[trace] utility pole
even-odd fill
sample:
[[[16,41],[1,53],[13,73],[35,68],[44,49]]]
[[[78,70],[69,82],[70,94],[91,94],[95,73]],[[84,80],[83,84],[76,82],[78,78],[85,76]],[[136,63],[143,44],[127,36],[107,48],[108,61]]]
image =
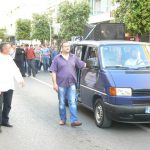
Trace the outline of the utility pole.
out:
[[[50,47],[52,44],[52,28],[51,21],[49,22],[49,26],[50,34],[49,32],[50,36]]]

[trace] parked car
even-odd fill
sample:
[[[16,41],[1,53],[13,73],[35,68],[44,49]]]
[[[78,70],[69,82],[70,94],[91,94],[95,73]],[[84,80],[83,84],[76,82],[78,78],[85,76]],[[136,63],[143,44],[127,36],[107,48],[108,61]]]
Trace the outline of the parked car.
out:
[[[78,80],[77,87],[79,92],[78,95],[79,95],[78,99],[82,105],[91,110],[94,111],[94,115],[95,121],[97,126],[103,128],[111,126],[112,121],[116,121],[128,123],[150,123],[150,60],[150,54],[148,51],[149,43],[145,43],[128,41],[83,41],[79,42],[72,43],[72,51],[79,58],[87,63],[87,67],[82,70],[77,70],[78,74]]]

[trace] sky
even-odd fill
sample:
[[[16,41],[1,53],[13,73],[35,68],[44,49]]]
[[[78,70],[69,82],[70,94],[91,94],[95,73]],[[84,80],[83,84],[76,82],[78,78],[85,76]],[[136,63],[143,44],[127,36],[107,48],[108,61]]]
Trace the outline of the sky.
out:
[[[7,22],[15,19],[16,18],[27,18],[31,19],[32,15],[32,13],[41,13],[45,11],[48,7],[50,3],[50,0],[0,0],[0,25],[1,27],[6,24],[7,24]]]

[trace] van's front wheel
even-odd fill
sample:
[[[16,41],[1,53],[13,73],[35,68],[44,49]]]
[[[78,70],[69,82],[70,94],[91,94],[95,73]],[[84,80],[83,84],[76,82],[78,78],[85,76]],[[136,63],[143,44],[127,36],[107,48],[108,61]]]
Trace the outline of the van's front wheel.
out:
[[[101,128],[106,128],[110,127],[112,123],[111,119],[109,119],[105,110],[102,101],[101,103],[101,99],[97,99],[94,106],[94,114],[96,125]]]

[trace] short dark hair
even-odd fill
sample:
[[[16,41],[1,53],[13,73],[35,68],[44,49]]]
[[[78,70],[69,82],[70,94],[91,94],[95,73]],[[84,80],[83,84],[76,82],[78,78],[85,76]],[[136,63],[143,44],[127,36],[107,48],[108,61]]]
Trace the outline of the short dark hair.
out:
[[[69,41],[63,40],[61,44],[61,49],[65,43],[69,43],[67,42]]]
[[[1,43],[0,46],[0,52],[2,52],[4,48],[7,44],[10,44],[6,42],[5,43]]]
[[[25,44],[26,47],[29,47],[29,44]]]

